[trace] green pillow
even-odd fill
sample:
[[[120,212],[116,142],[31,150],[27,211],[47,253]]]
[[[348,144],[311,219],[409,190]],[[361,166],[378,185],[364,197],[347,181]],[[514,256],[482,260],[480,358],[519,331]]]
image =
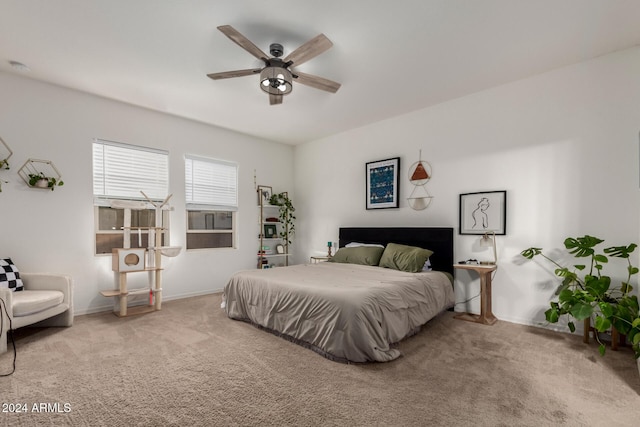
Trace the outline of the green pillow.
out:
[[[434,252],[432,251],[418,247],[389,243],[385,249],[380,260],[379,266],[407,272],[418,272],[422,271],[424,265],[427,260]]]
[[[381,247],[362,246],[360,247],[340,248],[333,257],[329,260],[330,262],[355,264],[377,266],[384,250],[385,249]]]

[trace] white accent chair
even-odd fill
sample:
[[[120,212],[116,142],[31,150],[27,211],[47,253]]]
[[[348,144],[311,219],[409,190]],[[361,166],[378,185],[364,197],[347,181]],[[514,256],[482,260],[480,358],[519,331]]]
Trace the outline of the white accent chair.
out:
[[[11,326],[13,330],[26,326],[47,327],[67,327],[72,325],[74,316],[73,307],[73,284],[70,276],[59,274],[35,273],[19,273],[25,290],[14,292],[6,288],[0,288],[0,298],[5,302],[6,310],[2,307],[2,329],[0,333],[0,354],[7,352],[7,332],[9,328],[9,319],[11,319]]]

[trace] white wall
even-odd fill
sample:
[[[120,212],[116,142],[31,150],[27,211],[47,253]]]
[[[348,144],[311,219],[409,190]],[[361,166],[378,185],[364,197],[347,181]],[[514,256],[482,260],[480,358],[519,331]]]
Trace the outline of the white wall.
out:
[[[231,274],[240,269],[255,268],[258,228],[254,173],[257,169],[258,184],[271,185],[275,191],[291,190],[293,149],[289,146],[261,140],[207,125],[42,83],[0,72],[0,135],[13,151],[10,170],[0,170],[0,179],[11,182],[3,185],[0,195],[0,257],[11,257],[21,270],[33,272],[58,272],[71,274],[75,282],[75,298],[76,314],[112,308],[112,301],[99,295],[99,290],[115,288],[110,256],[94,256],[94,218],[93,213],[91,144],[94,137],[169,150],[171,205],[176,209],[171,214],[171,244],[185,246],[184,179],[184,157],[186,153],[233,161],[239,164],[238,248],[182,252],[177,258],[163,258],[163,290],[165,299],[201,294],[221,290]],[[52,160],[61,173],[66,184],[52,192],[28,188],[17,174],[19,168],[29,158]],[[131,276],[133,286],[146,283],[145,273]]]
[[[638,132],[640,128],[640,48],[634,48],[496,88],[296,147],[294,161],[298,216],[297,261],[304,261],[309,255],[325,253],[327,240],[337,241],[339,226],[450,226],[455,228],[455,260],[491,258],[490,252],[474,252],[478,237],[458,235],[458,198],[461,193],[507,189],[507,235],[498,237],[499,269],[494,279],[493,310],[498,318],[531,325],[544,321],[544,313],[556,287],[551,268],[543,263],[528,262],[523,266],[518,252],[532,245],[550,249],[561,247],[565,237],[589,234],[604,238],[609,245],[627,244],[639,240],[638,212]],[[401,201],[399,209],[365,211],[365,162],[401,156]],[[432,165],[434,175],[426,187],[434,199],[425,211],[413,211],[405,200],[412,188],[408,180],[408,167],[417,160],[420,148],[424,159]],[[457,301],[461,301],[478,294],[478,281],[472,273],[458,272],[456,282]],[[479,312],[478,299],[457,310]]]
[[[253,171],[257,168],[258,184],[271,185],[275,191],[292,191],[297,209],[296,262],[305,262],[311,254],[326,254],[326,241],[336,241],[339,226],[451,226],[457,229],[459,193],[494,190],[508,190],[507,235],[498,238],[500,268],[494,280],[493,307],[498,318],[523,323],[539,323],[555,288],[551,272],[532,262],[520,266],[519,251],[533,245],[551,249],[560,247],[565,236],[593,234],[614,245],[637,241],[640,231],[638,219],[638,138],[640,111],[640,49],[635,48],[489,90],[294,148],[0,72],[0,136],[12,147],[11,170],[0,170],[0,179],[8,180],[0,194],[0,256],[11,256],[22,270],[64,272],[74,276],[78,314],[110,308],[112,303],[99,295],[99,290],[115,287],[109,257],[94,255],[91,167],[91,141],[95,137],[170,150],[170,187],[173,197],[171,244],[184,245],[185,236],[183,170],[183,154],[188,153],[235,161],[240,165],[239,249],[183,252],[178,258],[165,259],[164,294],[168,299],[220,290],[234,271],[254,267],[257,229]],[[401,209],[366,211],[364,197],[364,163],[397,156],[402,157]],[[66,185],[52,192],[28,189],[16,173],[27,158],[52,159],[62,174]],[[404,200],[412,190],[407,178],[408,166],[418,159],[419,149],[433,168],[433,178],[426,187],[435,198],[427,211],[412,211]],[[489,257],[489,252],[474,252],[476,237],[456,235],[456,259]],[[477,294],[478,280],[463,271],[456,278],[457,297],[460,301]],[[457,308],[478,312],[478,300]]]

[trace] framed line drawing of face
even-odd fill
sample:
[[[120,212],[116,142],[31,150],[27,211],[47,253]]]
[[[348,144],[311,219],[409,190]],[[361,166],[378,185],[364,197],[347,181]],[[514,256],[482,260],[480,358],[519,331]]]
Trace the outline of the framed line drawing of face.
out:
[[[506,191],[490,191],[488,192],[481,192],[460,194],[459,219],[459,234],[464,235],[480,235],[490,232],[495,232],[496,235],[506,235]]]

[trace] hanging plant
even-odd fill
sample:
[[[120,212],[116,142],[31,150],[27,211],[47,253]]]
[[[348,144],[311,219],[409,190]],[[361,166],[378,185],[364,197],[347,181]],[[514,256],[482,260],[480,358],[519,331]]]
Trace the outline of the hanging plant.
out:
[[[295,226],[294,222],[296,218],[294,214],[295,208],[288,196],[288,193],[284,192],[282,193],[274,194],[273,193],[269,200],[270,205],[279,206],[279,220],[286,226],[281,228],[280,237],[285,240],[287,244],[291,244],[291,240],[295,232]]]
[[[29,185],[33,187],[44,188],[50,188],[52,192],[55,188],[55,186],[60,186],[64,185],[64,182],[53,177],[46,177],[42,171],[38,174],[29,174]]]

